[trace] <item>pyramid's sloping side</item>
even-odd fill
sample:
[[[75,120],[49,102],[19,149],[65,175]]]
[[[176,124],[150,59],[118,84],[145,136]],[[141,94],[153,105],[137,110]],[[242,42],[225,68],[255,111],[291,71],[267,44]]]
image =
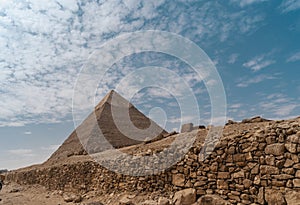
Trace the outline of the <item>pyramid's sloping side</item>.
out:
[[[163,134],[167,134],[167,132],[154,122],[143,114],[124,98],[114,91],[110,91],[99,103],[95,108],[94,112],[89,115],[77,129],[67,139],[53,154],[49,159],[48,162],[54,162],[72,155],[79,155],[88,154],[83,147],[87,148],[88,153],[94,153],[103,151],[110,148],[112,144],[113,148],[118,148],[138,144],[144,141],[146,137],[141,137],[140,140],[132,139],[121,133],[114,122],[115,120],[120,121],[126,119],[122,115],[114,114],[113,118],[111,110],[115,108],[129,110],[130,119],[136,128],[141,129],[147,129],[151,123],[154,130]],[[107,141],[100,139],[99,127],[103,135]],[[80,134],[80,141],[77,135]],[[131,133],[130,135],[135,135],[135,133]],[[84,147],[81,145],[84,144]]]

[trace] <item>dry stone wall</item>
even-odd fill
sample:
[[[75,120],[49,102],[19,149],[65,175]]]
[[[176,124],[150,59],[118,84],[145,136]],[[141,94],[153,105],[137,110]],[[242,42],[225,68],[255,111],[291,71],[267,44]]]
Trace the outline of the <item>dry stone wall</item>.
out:
[[[139,191],[150,192],[159,190],[165,192],[173,192],[188,188],[194,188],[198,196],[209,194],[216,194],[232,204],[299,204],[300,200],[300,128],[298,120],[297,121],[270,122],[269,125],[263,128],[253,128],[256,130],[250,132],[246,130],[234,135],[226,135],[222,137],[210,155],[204,161],[200,160],[201,147],[197,146],[193,147],[180,162],[170,168],[163,173],[142,177],[132,177],[114,173],[91,161],[69,164],[64,166],[35,169],[28,171],[18,171],[9,173],[7,177],[9,180],[27,184],[41,184],[52,190],[56,189],[60,190],[78,192],[84,192],[96,190],[101,193],[108,193],[116,191]],[[128,166],[132,168],[130,162],[120,161],[120,166]]]

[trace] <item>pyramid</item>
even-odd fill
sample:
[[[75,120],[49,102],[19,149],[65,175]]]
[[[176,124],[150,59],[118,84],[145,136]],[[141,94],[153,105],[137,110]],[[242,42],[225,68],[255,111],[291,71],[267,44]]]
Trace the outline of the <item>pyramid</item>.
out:
[[[115,91],[111,90],[99,103],[91,114],[79,125],[56,151],[52,155],[47,162],[56,162],[73,155],[86,155],[87,153],[91,154],[107,150],[112,148],[119,148],[132,145],[139,144],[149,139],[152,139],[160,134],[167,134],[167,132],[153,121],[143,114],[124,98]],[[101,136],[104,136],[106,140],[101,140]],[[134,127],[130,126],[130,122],[131,123]],[[151,131],[149,127],[151,124]]]

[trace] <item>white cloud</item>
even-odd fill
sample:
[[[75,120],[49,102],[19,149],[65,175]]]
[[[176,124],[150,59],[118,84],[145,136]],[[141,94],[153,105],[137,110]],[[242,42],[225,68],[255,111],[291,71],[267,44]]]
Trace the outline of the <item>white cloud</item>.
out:
[[[243,7],[257,3],[260,3],[268,1],[269,0],[230,0],[231,3],[239,4],[240,7]]]
[[[228,106],[229,108],[234,109],[239,108],[243,106],[241,103],[235,103],[237,104],[232,104]]]
[[[298,53],[295,53],[288,58],[287,61],[288,62],[292,62],[299,61],[300,59],[300,52],[296,52]]]
[[[269,54],[265,54],[257,56],[250,60],[244,63],[243,66],[252,70],[253,71],[258,71],[275,63],[276,63],[276,61],[272,59],[268,59],[270,54],[269,52]]]
[[[280,93],[275,93],[268,95],[259,103],[259,107],[266,113],[270,113],[268,114],[273,116],[272,117],[277,119],[288,118],[293,115],[294,115],[294,110],[299,107],[298,103],[294,100],[290,98],[284,94]]]
[[[237,87],[247,87],[252,84],[255,84],[260,83],[266,80],[273,80],[277,79],[277,77],[269,75],[265,75],[264,74],[256,76],[252,78],[247,77],[249,78],[240,79],[238,83],[237,82]]]
[[[231,54],[229,57],[228,62],[229,64],[233,64],[237,61],[239,54],[233,53],[235,54]]]
[[[202,4],[196,9],[189,7],[174,8],[175,3],[163,0],[156,1],[138,0],[125,2],[118,0],[95,2],[80,2],[73,0],[43,2],[38,0],[20,1],[1,1],[0,15],[0,68],[0,92],[1,96],[0,107],[0,126],[21,126],[31,123],[46,123],[61,122],[71,118],[73,87],[81,68],[87,60],[90,54],[108,39],[120,33],[129,32],[144,29],[158,29],[182,34],[192,40],[208,43],[210,39],[224,41],[232,37],[230,33],[244,34],[252,31],[259,27],[263,19],[261,15],[242,12],[238,11],[233,13],[217,2],[207,2]],[[166,10],[163,14],[157,9],[163,6]],[[186,77],[189,83],[196,82],[195,79]],[[171,15],[164,15],[169,11]],[[181,93],[181,88],[177,87]]]
[[[300,1],[298,0],[283,0],[282,4],[280,6],[281,11],[284,13],[290,12],[296,10],[300,9]]]
[[[296,104],[285,104],[287,105],[283,105],[279,106],[277,110],[275,110],[275,114],[279,116],[287,116],[293,113],[291,112],[296,108],[299,106]]]

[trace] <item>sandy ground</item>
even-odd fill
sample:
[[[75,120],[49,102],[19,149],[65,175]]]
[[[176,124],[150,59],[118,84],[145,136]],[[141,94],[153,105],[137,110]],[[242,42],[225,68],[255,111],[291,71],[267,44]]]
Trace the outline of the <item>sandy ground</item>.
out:
[[[17,184],[13,183],[9,183],[4,185],[2,190],[0,192],[0,200],[1,198],[0,204],[3,205],[60,205],[58,204],[63,205],[67,204],[63,199],[62,196],[57,193],[53,192],[49,192],[43,187],[39,185],[25,186],[21,186]],[[68,203],[68,204],[72,204],[73,203]]]
[[[86,194],[81,202],[77,203],[71,202],[65,202],[62,195],[59,191],[47,191],[43,186],[37,185],[21,185],[14,183],[8,183],[10,184],[5,184],[0,192],[0,205],[76,205],[82,205],[99,204],[95,202],[101,202],[105,205],[118,205],[120,200],[125,196],[129,196],[133,202],[138,204],[147,200],[155,198],[160,195],[158,193],[118,193],[106,195],[97,195],[97,193],[93,193],[91,192]]]

